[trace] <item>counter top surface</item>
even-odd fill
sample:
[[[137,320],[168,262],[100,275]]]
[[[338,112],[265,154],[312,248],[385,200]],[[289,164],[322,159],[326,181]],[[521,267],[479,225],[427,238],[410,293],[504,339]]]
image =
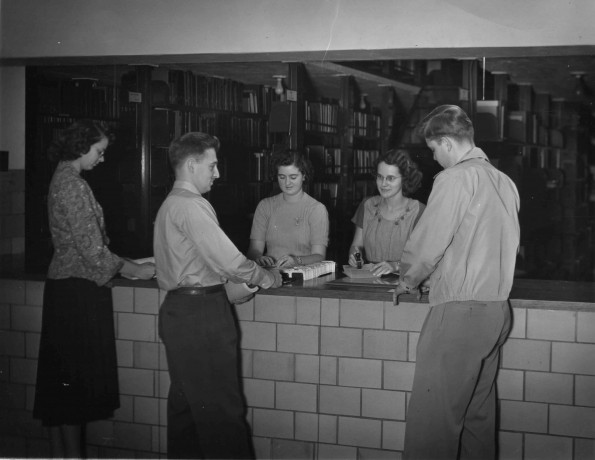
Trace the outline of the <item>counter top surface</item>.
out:
[[[570,281],[515,279],[511,293],[510,298],[514,306],[535,307],[539,308],[566,309],[570,308],[582,310],[595,311],[595,282],[574,282]],[[392,301],[392,286],[394,282],[379,280],[379,284],[360,285],[356,279],[346,283],[339,283],[346,280],[341,274],[331,274],[313,280],[285,285],[279,289],[259,291],[264,295],[280,295],[313,296],[341,298],[355,298],[365,300],[373,300]],[[414,294],[400,296],[400,301],[407,302],[420,302]],[[423,295],[421,302],[427,303],[427,295]]]
[[[510,297],[513,306],[532,308],[567,309],[590,311],[595,311],[595,282],[581,282],[550,280],[515,279]],[[368,300],[376,300],[392,302],[392,290],[396,280],[392,278],[382,278],[373,283],[347,278],[342,273],[334,273],[311,280],[301,281],[285,284],[281,288],[258,291],[262,295],[274,295],[349,299]],[[157,286],[156,281],[132,281],[124,279],[115,279],[113,285]],[[429,302],[426,294],[419,301],[416,295],[400,295],[400,302]]]
[[[595,282],[582,282],[550,280],[515,279],[510,297],[513,306],[532,308],[567,309],[590,311],[595,311]],[[392,301],[392,285],[396,281],[389,279],[381,279],[376,283],[361,283],[357,280],[350,280],[342,274],[334,273],[311,280],[286,284],[279,288],[259,291],[259,295],[274,295],[331,298],[346,299]],[[117,278],[111,281],[113,286],[124,286],[150,288],[158,288],[156,280],[145,281],[139,280],[135,281],[122,278]],[[22,279],[36,281],[43,281],[46,277],[39,275],[22,275],[18,276],[4,276],[3,279]],[[416,295],[401,295],[400,302],[418,302],[427,303],[427,294],[419,301]]]

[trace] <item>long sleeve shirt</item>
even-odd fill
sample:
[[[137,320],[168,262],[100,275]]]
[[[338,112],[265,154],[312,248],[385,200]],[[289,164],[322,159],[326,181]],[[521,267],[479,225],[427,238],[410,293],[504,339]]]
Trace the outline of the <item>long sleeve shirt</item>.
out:
[[[154,234],[154,252],[157,278],[160,288],[170,290],[185,286],[208,286],[221,284],[228,280],[237,283],[247,283],[267,288],[274,284],[274,276],[241,253],[220,227],[216,214],[210,203],[204,198],[192,184],[184,181],[175,181],[173,188],[159,210],[156,218]]]
[[[483,151],[476,146],[457,163],[436,176],[426,209],[405,247],[401,263],[402,283],[409,288],[415,288],[429,277],[429,303],[435,305],[451,301],[482,300],[487,301],[507,299],[511,290],[520,237],[520,231],[518,218],[519,196],[516,187],[510,178],[491,165]]]
[[[59,279],[76,277],[90,280],[101,286],[107,283],[121,268],[123,260],[108,249],[109,240],[106,234],[103,210],[95,198],[89,185],[69,162],[59,162],[49,187],[48,202],[49,226],[52,237],[54,252],[48,271],[48,279]]]

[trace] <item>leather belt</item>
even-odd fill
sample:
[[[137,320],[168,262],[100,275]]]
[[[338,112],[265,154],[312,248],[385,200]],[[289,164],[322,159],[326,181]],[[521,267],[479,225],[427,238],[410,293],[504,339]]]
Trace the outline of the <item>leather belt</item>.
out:
[[[174,290],[168,291],[168,294],[175,295],[190,295],[195,296],[200,295],[204,295],[212,293],[224,291],[224,287],[223,283],[218,285],[206,286],[204,287],[196,286],[180,287]]]

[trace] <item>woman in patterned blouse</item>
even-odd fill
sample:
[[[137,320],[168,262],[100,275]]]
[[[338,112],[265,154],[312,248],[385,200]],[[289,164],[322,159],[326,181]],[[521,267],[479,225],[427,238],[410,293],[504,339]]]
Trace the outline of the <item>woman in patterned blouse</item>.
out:
[[[410,197],[421,187],[422,173],[411,159],[408,151],[392,149],[378,158],[375,164],[375,176],[378,195],[364,198],[352,219],[355,227],[353,240],[349,252],[349,265],[357,266],[355,253],[360,252],[367,263],[367,267],[374,275],[378,276],[400,272],[400,260],[405,243],[425,209],[425,205]]]
[[[49,224],[54,250],[44,289],[43,311],[34,412],[34,417],[40,419],[49,429],[53,456],[81,458],[84,444],[82,427],[87,422],[110,417],[119,406],[119,397],[111,289],[105,285],[117,274],[148,280],[154,276],[155,268],[153,264],[138,264],[120,257],[109,250],[102,209],[96,200],[88,184],[80,175],[81,171],[90,170],[102,162],[111,137],[108,127],[102,123],[91,121],[80,121],[67,128],[49,150],[50,159],[59,161],[50,184],[48,199]]]

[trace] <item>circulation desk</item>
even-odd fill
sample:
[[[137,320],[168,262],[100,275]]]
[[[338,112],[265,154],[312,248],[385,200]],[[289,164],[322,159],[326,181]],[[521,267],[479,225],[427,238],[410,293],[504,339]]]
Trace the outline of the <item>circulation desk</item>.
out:
[[[393,306],[389,285],[361,286],[338,282],[338,274],[259,292],[253,300],[236,307],[241,347],[241,369],[247,405],[247,419],[252,428],[257,458],[340,458],[345,459],[400,458],[403,445],[407,408],[415,365],[415,353],[419,332],[429,308],[425,298],[419,301],[412,295],[401,296],[399,306]],[[517,279],[511,295],[514,318],[513,330],[503,348],[498,384],[500,415],[500,459],[544,458],[567,459],[595,459],[595,284]],[[158,457],[166,454],[166,401],[169,382],[164,349],[158,338],[157,319],[159,306],[165,294],[153,281],[117,280],[113,281],[114,315],[118,351],[121,406],[113,419],[91,423],[87,428],[88,457]],[[49,442],[45,430],[31,417],[41,321],[43,278],[0,279],[0,320],[3,345],[0,349],[1,411],[0,453],[5,457],[47,456]]]

